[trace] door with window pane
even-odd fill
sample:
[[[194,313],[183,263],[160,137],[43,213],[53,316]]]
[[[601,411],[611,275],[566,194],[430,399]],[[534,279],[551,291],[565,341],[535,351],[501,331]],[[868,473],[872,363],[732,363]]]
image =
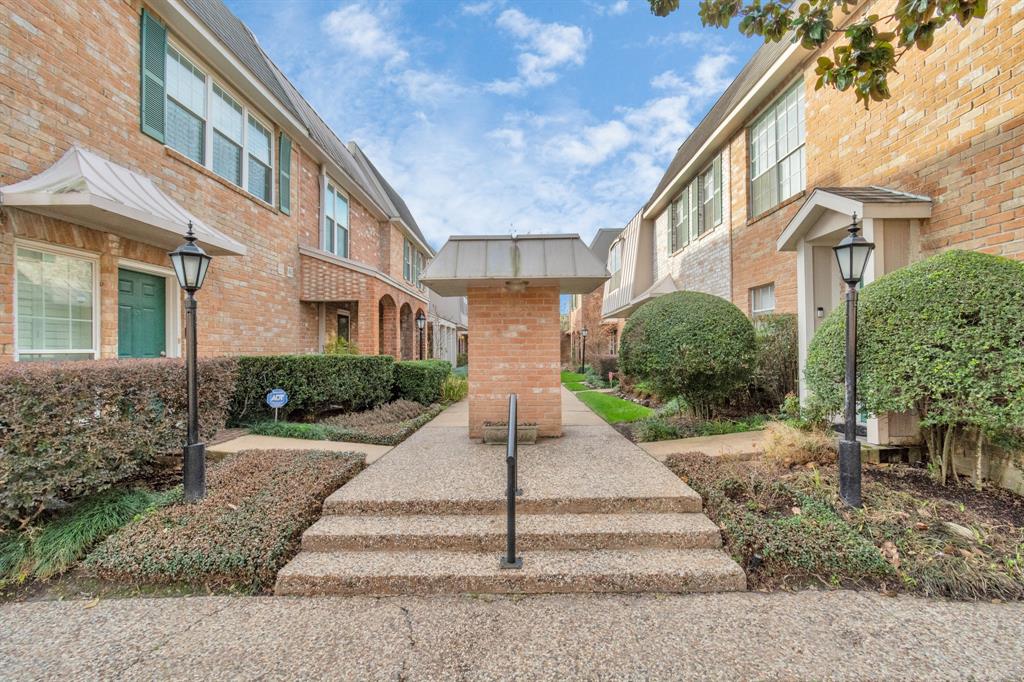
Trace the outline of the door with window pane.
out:
[[[118,275],[118,357],[145,358],[160,357],[166,355],[166,319],[165,278],[135,271],[120,269]]]

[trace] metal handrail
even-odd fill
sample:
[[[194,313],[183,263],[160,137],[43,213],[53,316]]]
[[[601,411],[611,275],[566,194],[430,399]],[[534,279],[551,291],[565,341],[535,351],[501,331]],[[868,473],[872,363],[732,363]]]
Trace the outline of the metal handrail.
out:
[[[506,554],[500,559],[500,568],[517,569],[522,567],[522,558],[516,555],[516,497],[518,492],[517,487],[517,458],[518,444],[517,421],[517,394],[510,394],[509,398],[506,464],[507,525]]]

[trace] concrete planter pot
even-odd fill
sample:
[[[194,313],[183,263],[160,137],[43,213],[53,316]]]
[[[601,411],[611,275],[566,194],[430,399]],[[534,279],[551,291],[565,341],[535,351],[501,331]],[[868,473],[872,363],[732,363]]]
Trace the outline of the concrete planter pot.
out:
[[[508,424],[505,422],[485,422],[483,426],[483,442],[486,444],[506,444],[508,439]],[[521,444],[532,444],[536,443],[538,426],[532,423],[517,424],[517,441]]]

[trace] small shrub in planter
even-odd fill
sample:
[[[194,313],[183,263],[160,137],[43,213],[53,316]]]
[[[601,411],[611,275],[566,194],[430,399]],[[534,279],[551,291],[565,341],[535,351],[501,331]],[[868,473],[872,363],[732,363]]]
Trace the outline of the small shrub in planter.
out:
[[[245,424],[271,417],[274,413],[265,403],[266,394],[273,388],[282,388],[288,393],[289,401],[280,411],[279,417],[286,419],[293,415],[310,421],[325,410],[357,411],[373,408],[390,399],[395,375],[395,363],[391,356],[323,355],[300,355],[247,356],[238,358],[238,382],[231,408],[231,420],[237,424]]]
[[[919,417],[931,461],[937,465],[942,483],[952,469],[954,440],[968,438],[976,457],[975,484],[980,486],[983,467],[983,443],[1020,444],[1024,428],[1024,263],[983,253],[950,250],[895,271],[866,286],[858,298],[858,401],[870,414],[911,411]],[[822,323],[809,346],[806,377],[816,402],[828,413],[839,413],[844,403],[845,337],[845,307],[839,305]]]
[[[27,527],[35,519],[52,510],[63,508],[74,500],[104,490],[120,482],[146,475],[155,469],[162,455],[180,456],[186,428],[187,412],[186,374],[183,361],[173,359],[113,360],[48,363],[18,363],[0,367],[0,529],[16,526]],[[208,438],[224,426],[234,386],[235,360],[218,359],[199,362],[199,406],[201,437]]]
[[[427,405],[437,402],[441,399],[442,386],[451,372],[451,364],[443,360],[419,360],[417,361],[403,361],[395,363],[394,374],[394,394],[396,398],[416,401],[422,404]]]
[[[754,360],[756,344],[754,329],[749,319],[732,302],[706,293],[684,291],[661,296],[641,306],[629,319],[624,328],[620,344],[619,363],[622,371],[645,382],[660,396],[681,396],[698,417],[706,417],[744,388],[749,380]]]
[[[362,469],[363,457],[355,453],[284,451],[244,451],[209,468],[208,497],[197,503],[167,506],[108,537],[86,558],[86,568],[102,579],[130,585],[180,584],[215,590],[239,589],[256,593],[271,589],[278,570],[297,551],[300,535],[320,514],[323,500]]]

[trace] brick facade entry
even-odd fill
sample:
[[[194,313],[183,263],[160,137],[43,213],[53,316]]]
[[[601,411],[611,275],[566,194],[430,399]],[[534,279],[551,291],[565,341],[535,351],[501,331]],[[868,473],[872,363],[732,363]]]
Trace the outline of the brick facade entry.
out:
[[[469,349],[469,405],[470,437],[480,438],[484,421],[506,421],[509,393],[518,393],[519,422],[536,422],[541,436],[561,436],[559,290],[557,286],[529,286],[523,292],[512,292],[502,286],[470,287],[468,291]]]

